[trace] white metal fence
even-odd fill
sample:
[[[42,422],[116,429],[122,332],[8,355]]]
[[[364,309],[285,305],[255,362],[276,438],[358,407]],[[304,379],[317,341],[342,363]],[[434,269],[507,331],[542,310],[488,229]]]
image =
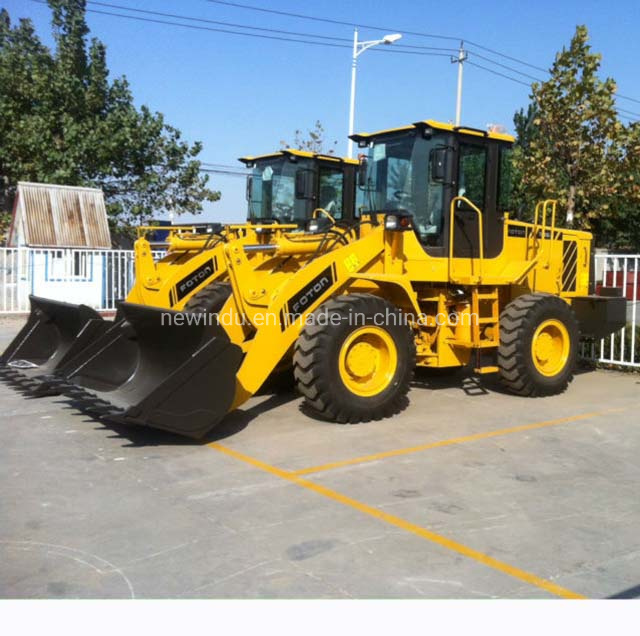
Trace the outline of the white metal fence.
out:
[[[0,248],[0,314],[24,313],[29,311],[29,294],[86,304],[100,310],[115,310],[117,300],[125,298],[134,281],[134,254],[132,250],[112,250],[9,248]],[[596,254],[595,261],[596,290],[601,286],[622,287],[628,301],[627,316],[627,327],[600,342],[581,347],[583,356],[605,363],[640,368],[640,280],[640,255],[614,255]],[[154,252],[154,258],[162,257],[163,251]]]
[[[583,347],[583,356],[607,364],[640,368],[640,326],[639,322],[640,314],[640,255],[620,255],[596,254],[595,260],[596,270],[596,293],[601,286],[622,288],[627,301],[627,325],[621,331],[587,347]]]
[[[125,298],[134,281],[134,252],[130,250],[99,250],[43,248],[0,248],[0,314],[7,314],[29,312],[29,294],[76,303],[83,303],[99,310],[115,310],[117,301]],[[154,252],[154,257],[159,258],[163,252]]]

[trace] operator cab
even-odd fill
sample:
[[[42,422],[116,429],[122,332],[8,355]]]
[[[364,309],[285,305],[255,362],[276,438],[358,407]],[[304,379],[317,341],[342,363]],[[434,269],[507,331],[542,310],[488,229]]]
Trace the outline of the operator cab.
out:
[[[350,220],[354,218],[355,183],[358,161],[303,151],[288,149],[268,155],[256,157],[244,157],[240,159],[252,171],[247,178],[246,196],[248,203],[248,220],[253,223],[295,223],[302,229],[318,207],[328,212],[336,221]]]
[[[482,211],[485,257],[495,257],[501,252],[503,239],[503,215],[508,210],[511,185],[511,150],[514,139],[510,135],[460,127],[428,120],[405,127],[371,134],[357,134],[350,137],[367,152],[361,155],[359,183],[363,198],[362,212],[366,214],[383,213],[411,214],[414,229],[427,254],[448,257],[450,204],[455,196],[464,196]],[[464,201],[456,201],[454,243],[454,257],[479,257],[478,214]]]

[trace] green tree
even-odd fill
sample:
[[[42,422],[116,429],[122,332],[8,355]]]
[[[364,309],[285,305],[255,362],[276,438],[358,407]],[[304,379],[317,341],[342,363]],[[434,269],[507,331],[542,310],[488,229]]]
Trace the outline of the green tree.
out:
[[[284,140],[280,142],[282,148],[294,148],[300,150],[316,153],[334,155],[337,144],[337,140],[330,142],[326,140],[326,133],[324,127],[318,119],[313,128],[309,129],[306,133],[299,129],[295,130],[293,144],[291,144]]]
[[[176,213],[201,211],[203,200],[216,201],[221,194],[208,188],[208,176],[202,175],[197,157],[202,147],[199,142],[190,144],[182,139],[180,131],[166,123],[162,114],[152,111],[146,106],[136,109],[126,77],[110,80],[104,43],[94,38],[88,41],[89,30],[85,18],[85,0],[49,0],[56,49],[51,51],[41,43],[30,20],[22,19],[13,26],[7,10],[0,10],[0,190],[5,199],[5,210],[19,180],[100,187],[104,192],[110,219],[115,226],[143,221],[164,210],[171,209]]]
[[[637,186],[639,129],[633,125],[626,126],[619,120],[615,104],[616,84],[612,78],[598,79],[601,56],[591,51],[586,27],[578,26],[569,46],[557,54],[548,82],[532,84],[532,104],[527,112],[520,111],[513,120],[519,136],[514,163],[519,180],[517,191],[520,201],[528,203],[546,198],[558,198],[561,215],[558,222],[579,228],[593,230],[600,244],[618,243],[622,212],[625,204],[640,208],[640,192]]]
[[[532,220],[533,212],[536,201],[535,197],[526,186],[527,182],[523,178],[522,169],[525,155],[530,152],[531,143],[537,132],[537,128],[534,123],[536,112],[536,107],[534,103],[530,103],[526,110],[522,108],[514,114],[513,124],[516,135],[516,141],[513,152],[514,159],[512,169],[512,206],[522,220]]]

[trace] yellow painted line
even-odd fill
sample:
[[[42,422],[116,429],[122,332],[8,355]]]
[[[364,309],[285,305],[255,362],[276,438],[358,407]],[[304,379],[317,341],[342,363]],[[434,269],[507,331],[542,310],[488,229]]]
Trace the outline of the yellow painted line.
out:
[[[584,596],[562,587],[552,582],[496,559],[479,551],[396,516],[392,515],[316,483],[303,479],[292,473],[270,465],[257,459],[215,442],[207,445],[211,448],[228,456],[323,496],[386,523],[396,527],[419,537],[526,583],[544,590],[556,596],[568,599],[584,599]]]
[[[495,437],[553,426],[592,418],[603,415],[627,410],[624,408],[617,408],[602,411],[587,413],[540,422],[516,426],[449,439],[424,444],[411,447],[401,448],[324,464],[303,469],[292,471],[292,474],[300,476],[329,470],[341,467],[369,462],[387,458],[411,454],[431,449],[470,442]]]

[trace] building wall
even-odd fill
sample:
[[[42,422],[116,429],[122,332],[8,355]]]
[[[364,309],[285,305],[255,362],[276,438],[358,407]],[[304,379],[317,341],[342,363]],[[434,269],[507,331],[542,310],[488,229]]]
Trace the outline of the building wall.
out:
[[[94,307],[101,307],[103,302],[104,272],[104,259],[102,254],[96,252],[77,250],[32,250],[29,254],[30,261],[28,266],[31,271],[31,289],[23,288],[25,293],[72,303],[81,303]]]

